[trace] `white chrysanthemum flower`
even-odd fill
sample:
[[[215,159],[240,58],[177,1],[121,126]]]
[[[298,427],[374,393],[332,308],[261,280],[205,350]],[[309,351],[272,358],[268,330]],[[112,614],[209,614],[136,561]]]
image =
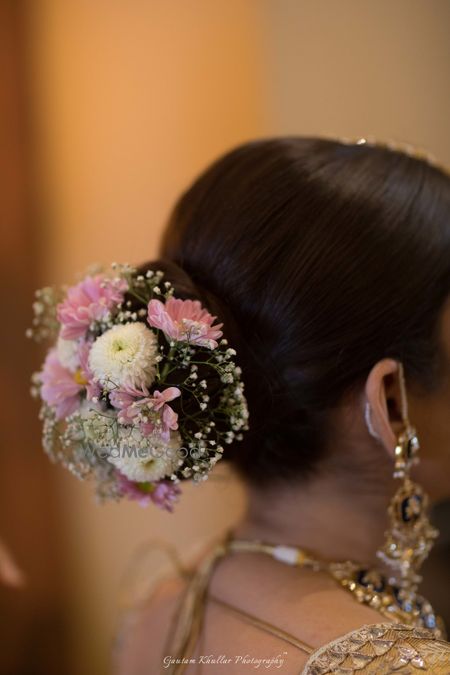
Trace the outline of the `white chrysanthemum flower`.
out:
[[[179,467],[179,455],[178,451],[181,447],[181,436],[177,433],[171,434],[170,442],[165,442],[157,434],[141,437],[138,428],[133,428],[130,434],[130,428],[121,427],[119,432],[121,437],[119,445],[111,450],[107,459],[123,474],[130,480],[141,482],[149,481],[153,482],[169,476]]]
[[[113,326],[96,339],[91,348],[89,356],[89,366],[95,377],[105,389],[111,389],[126,385],[137,387],[148,386],[154,381],[156,359],[158,352],[158,345],[156,335],[141,322]]]
[[[57,353],[60,364],[72,372],[74,372],[80,367],[79,352],[79,346],[77,340],[68,340],[58,337],[57,344]]]

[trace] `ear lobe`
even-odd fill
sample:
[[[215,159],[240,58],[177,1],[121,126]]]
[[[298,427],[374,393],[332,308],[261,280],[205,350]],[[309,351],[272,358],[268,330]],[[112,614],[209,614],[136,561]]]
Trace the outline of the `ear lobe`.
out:
[[[371,415],[371,422],[373,429],[378,436],[380,441],[388,453],[393,457],[397,442],[397,438],[392,425],[396,425],[398,417],[395,411],[398,410],[395,400],[395,395],[392,399],[387,390],[393,390],[394,375],[399,369],[398,362],[392,359],[385,358],[377,362],[370,372],[367,379],[365,387],[366,399],[370,405]]]

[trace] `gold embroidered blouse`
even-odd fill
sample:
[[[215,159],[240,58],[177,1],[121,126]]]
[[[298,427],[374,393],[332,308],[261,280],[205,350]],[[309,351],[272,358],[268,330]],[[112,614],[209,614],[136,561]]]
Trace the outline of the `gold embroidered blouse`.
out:
[[[430,631],[406,626],[401,624],[376,624],[362,627],[332,641],[313,652],[303,670],[301,675],[323,675],[332,674],[341,675],[355,673],[362,675],[387,675],[392,673],[404,675],[411,675],[415,673],[433,673],[437,675],[450,675],[450,643],[436,639]]]

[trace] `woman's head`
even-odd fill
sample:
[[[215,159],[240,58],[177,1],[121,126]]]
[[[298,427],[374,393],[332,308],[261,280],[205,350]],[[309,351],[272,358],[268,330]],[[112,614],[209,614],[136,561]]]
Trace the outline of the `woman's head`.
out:
[[[225,334],[238,352],[250,410],[250,427],[245,442],[228,447],[225,454],[247,480],[259,485],[278,479],[298,480],[309,476],[328,457],[335,433],[333,412],[351,395],[363,392],[372,368],[384,358],[403,362],[409,396],[430,396],[439,389],[448,370],[447,357],[450,352],[450,333],[447,346],[442,339],[443,308],[450,290],[450,179],[444,172],[406,154],[375,146],[348,144],[318,138],[286,137],[249,142],[230,151],[208,167],[179,199],[171,215],[160,249],[161,261],[181,294],[198,296],[224,323]],[[450,421],[446,434],[450,443]]]

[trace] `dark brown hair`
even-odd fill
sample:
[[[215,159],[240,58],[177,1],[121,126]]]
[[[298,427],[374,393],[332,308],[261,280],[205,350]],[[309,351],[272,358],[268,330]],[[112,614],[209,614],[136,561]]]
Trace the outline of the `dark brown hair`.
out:
[[[444,350],[438,341],[440,312],[450,289],[450,178],[442,171],[404,153],[377,146],[350,144],[312,137],[281,137],[252,141],[236,147],[209,166],[180,197],[172,212],[161,244],[158,265],[164,269],[182,297],[197,297],[224,322],[225,335],[238,354],[249,404],[251,426],[244,442],[226,447],[225,455],[246,479],[254,483],[308,476],[324,453],[330,429],[329,414],[345,394],[362,384],[376,361],[388,356],[403,361],[408,384],[427,391],[438,385]]]

